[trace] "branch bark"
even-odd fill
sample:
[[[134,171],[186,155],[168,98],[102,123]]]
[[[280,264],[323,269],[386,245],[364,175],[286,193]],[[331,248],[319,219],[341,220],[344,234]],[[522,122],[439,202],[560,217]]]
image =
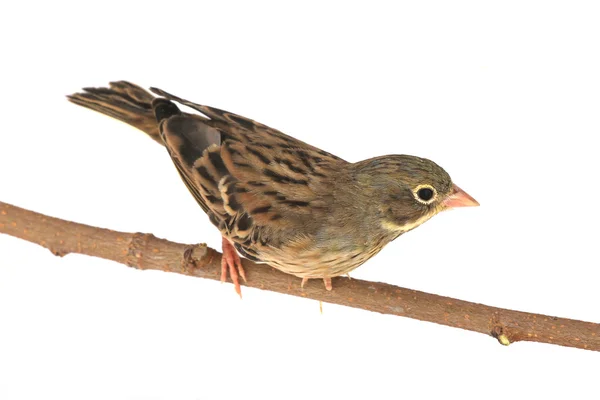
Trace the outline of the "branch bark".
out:
[[[310,280],[302,290],[299,278],[280,272],[270,267],[243,260],[248,280],[245,286],[357,308],[422,320],[490,335],[504,345],[520,341],[540,342],[591,350],[600,351],[600,324],[498,308],[385,284],[345,278],[334,278],[334,291],[325,291],[320,280]],[[58,219],[0,202],[0,232],[43,246],[58,256],[75,253],[108,259],[140,270],[153,269],[216,280],[220,279],[220,253],[203,244],[191,245],[172,242],[157,238],[151,234],[119,232]]]

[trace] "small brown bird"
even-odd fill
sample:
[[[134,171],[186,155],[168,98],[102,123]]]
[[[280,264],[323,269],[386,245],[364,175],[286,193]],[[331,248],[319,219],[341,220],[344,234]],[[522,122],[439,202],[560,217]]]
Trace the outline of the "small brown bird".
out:
[[[266,263],[284,272],[303,278],[302,285],[310,278],[323,278],[327,290],[331,290],[331,278],[349,273],[380,251],[386,244],[423,223],[441,211],[451,208],[479,205],[474,199],[454,184],[446,171],[430,160],[408,155],[388,155],[351,163],[264,125],[236,114],[187,101],[155,88],[150,89],[157,97],[128,81],[112,82],[109,88],[84,88],[84,92],[67,96],[72,102],[108,115],[134,126],[165,146],[184,182],[210,220],[221,231],[223,249],[221,281],[226,280],[228,270],[237,291],[241,296],[239,276],[245,277],[238,253],[251,260]],[[182,112],[174,102],[188,106],[198,111],[201,115]]]

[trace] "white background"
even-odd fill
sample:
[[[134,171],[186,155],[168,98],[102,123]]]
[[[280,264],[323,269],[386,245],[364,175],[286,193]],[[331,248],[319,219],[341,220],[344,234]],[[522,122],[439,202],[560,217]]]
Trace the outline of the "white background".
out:
[[[448,170],[455,182],[481,202],[481,207],[444,213],[385,248],[383,252],[355,272],[353,276],[507,308],[600,322],[598,240],[600,184],[597,137],[600,132],[600,15],[597,2],[559,1],[429,1],[376,3],[231,4],[223,2],[79,2],[12,2],[2,5],[1,56],[0,200],[58,217],[117,230],[147,232],[176,241],[220,246],[219,236],[180,181],[164,149],[127,125],[68,103],[63,96],[84,87],[125,79],[253,118],[352,161],[388,153],[406,153],[431,158]],[[577,398],[598,393],[599,353],[541,344],[519,343],[503,348],[491,337],[427,323],[325,304],[322,316],[316,302],[246,288],[241,302],[230,285],[159,272],[143,272],[98,259],[74,255],[58,258],[43,248],[0,235],[0,399],[141,399],[296,398]]]

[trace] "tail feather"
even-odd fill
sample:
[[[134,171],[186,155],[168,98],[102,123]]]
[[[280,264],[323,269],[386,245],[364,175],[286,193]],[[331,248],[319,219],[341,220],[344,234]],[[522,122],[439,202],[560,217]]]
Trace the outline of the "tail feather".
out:
[[[153,111],[152,102],[155,97],[145,90],[138,86],[125,81],[110,82],[109,88],[84,88],[82,92],[67,96],[71,102],[104,114],[129,124],[141,130],[147,134],[158,143],[163,144],[162,140],[159,133],[158,124]]]

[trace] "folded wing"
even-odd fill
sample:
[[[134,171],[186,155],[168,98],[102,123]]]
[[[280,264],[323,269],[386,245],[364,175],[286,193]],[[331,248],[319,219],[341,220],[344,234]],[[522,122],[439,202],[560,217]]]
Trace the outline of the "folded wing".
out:
[[[259,123],[238,115],[214,108],[193,103],[154,88],[151,91],[163,97],[154,100],[153,107],[159,123],[160,133],[172,159],[188,188],[210,219],[226,237],[233,241],[239,251],[248,258],[261,262],[260,248],[267,246],[279,248],[287,241],[296,242],[301,239],[297,235],[309,235],[331,210],[333,181],[338,170],[347,162],[335,156]],[[181,113],[173,101],[186,105],[200,112],[204,116]]]

